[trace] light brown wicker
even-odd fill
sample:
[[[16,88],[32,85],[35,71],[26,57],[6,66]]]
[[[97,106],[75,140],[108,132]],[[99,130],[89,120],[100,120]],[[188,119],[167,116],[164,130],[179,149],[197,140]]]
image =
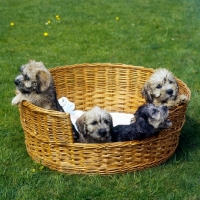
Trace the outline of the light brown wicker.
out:
[[[73,143],[72,129],[69,115],[61,112],[46,110],[33,105],[25,100],[19,107],[21,123],[25,134],[25,141],[28,154],[36,161],[54,170],[66,173],[87,174],[101,174],[105,175],[119,173],[130,172],[156,166],[166,161],[175,151],[179,141],[180,132],[185,120],[185,115],[187,104],[178,106],[177,108],[171,111],[169,117],[174,125],[170,129],[161,131],[158,136],[140,141],[136,141],[96,144],[89,144]],[[153,71],[152,69],[121,64],[78,64],[76,65],[57,67],[50,70],[55,82],[58,98],[65,96],[76,105],[76,109],[83,110],[87,110],[97,105],[110,111],[114,111],[128,113],[134,113],[138,106],[145,102],[141,95],[141,89],[146,81]],[[177,78],[181,94],[186,94],[190,99],[190,89],[180,80]]]

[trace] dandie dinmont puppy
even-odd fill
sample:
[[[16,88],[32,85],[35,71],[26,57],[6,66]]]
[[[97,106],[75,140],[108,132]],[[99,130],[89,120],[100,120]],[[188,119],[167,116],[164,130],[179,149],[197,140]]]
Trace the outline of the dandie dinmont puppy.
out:
[[[62,107],[59,104],[57,98],[56,92],[54,87],[54,83],[52,77],[50,73],[47,69],[42,62],[29,61],[27,64],[21,66],[20,70],[21,74],[16,77],[14,81],[14,82],[16,86],[16,95],[13,99],[12,101],[12,105],[16,105],[24,100],[28,101],[35,105],[43,108],[52,110],[63,111]]]
[[[97,106],[94,107],[94,108],[88,111],[83,114],[77,119],[76,124],[79,133],[79,137],[77,141],[75,142],[88,143],[100,143],[111,142],[111,132],[113,125],[112,118],[110,114],[105,110]]]
[[[178,95],[179,90],[177,81],[172,73],[166,69],[162,68],[159,69],[155,70],[155,71],[149,78],[142,89],[142,96],[146,99],[146,103],[152,103],[155,105],[165,105],[170,109],[172,109],[178,105],[182,103],[187,103],[189,98],[185,95]]]
[[[171,121],[167,119],[169,111],[167,106],[156,106],[152,104],[146,104],[144,105],[139,107],[135,114],[134,113],[135,119],[135,121],[129,125],[118,125],[113,128],[112,133],[112,141],[114,142],[118,142],[136,140],[141,140],[146,138],[151,137],[156,134],[162,129],[164,128],[168,128],[172,125]]]

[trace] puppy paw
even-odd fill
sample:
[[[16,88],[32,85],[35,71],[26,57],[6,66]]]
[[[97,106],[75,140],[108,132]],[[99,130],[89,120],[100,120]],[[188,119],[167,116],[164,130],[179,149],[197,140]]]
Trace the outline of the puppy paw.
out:
[[[172,126],[172,122],[168,119],[166,119],[166,120],[162,122],[159,126],[159,128],[163,128],[161,129],[165,128],[164,129],[168,128]]]
[[[165,105],[167,106],[169,110],[171,110],[175,108],[177,106],[175,101],[168,101]]]
[[[165,125],[166,127],[164,128],[168,128],[172,126],[172,122],[168,119],[166,120],[165,121]]]
[[[13,105],[13,106],[18,104],[19,103],[20,103],[18,96],[15,96],[12,100],[11,105]]]
[[[188,98],[186,95],[179,95],[178,98],[178,103],[177,101],[178,104],[187,103],[189,99]]]

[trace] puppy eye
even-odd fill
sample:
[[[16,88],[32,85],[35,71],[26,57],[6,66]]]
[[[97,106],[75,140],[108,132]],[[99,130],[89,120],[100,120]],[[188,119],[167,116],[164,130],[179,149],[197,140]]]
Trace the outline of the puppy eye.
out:
[[[159,89],[163,87],[159,84],[159,86],[158,84],[156,88]]]
[[[108,120],[104,120],[105,125],[106,124],[109,124],[109,121]]]
[[[97,124],[97,121],[94,121],[90,124],[95,125]]]
[[[28,81],[29,80],[31,79],[26,75],[24,75],[24,79]]]
[[[157,112],[157,110],[155,109],[153,109],[153,114]]]
[[[152,115],[153,114],[154,114],[158,112],[156,109],[153,109]]]
[[[169,84],[172,84],[174,82],[170,80],[169,79]]]

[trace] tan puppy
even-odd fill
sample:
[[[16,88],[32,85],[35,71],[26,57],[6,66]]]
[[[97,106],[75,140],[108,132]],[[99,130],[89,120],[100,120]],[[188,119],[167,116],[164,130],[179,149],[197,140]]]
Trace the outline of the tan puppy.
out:
[[[28,101],[37,106],[41,107],[45,109],[57,110],[58,111],[63,111],[62,107],[59,104],[56,96],[56,92],[54,87],[54,83],[52,77],[50,73],[47,69],[42,62],[28,61],[30,62],[20,67],[21,74],[16,77],[14,81],[15,84],[17,89],[16,94],[12,101],[12,105],[16,105],[24,100]]]
[[[170,109],[172,109],[178,105],[182,103],[187,103],[188,101],[188,97],[184,95],[178,95],[179,90],[177,81],[172,73],[166,69],[162,68],[156,70],[155,71],[149,78],[146,82],[142,90],[142,96],[146,99],[146,103],[152,103],[157,106],[161,105],[165,105]]]
[[[83,114],[77,119],[76,124],[79,134],[79,139],[78,137],[77,142],[86,143],[97,143],[110,142],[111,140],[111,131],[113,126],[112,119],[111,115],[105,110],[100,108],[96,106],[91,110],[88,111]]]

